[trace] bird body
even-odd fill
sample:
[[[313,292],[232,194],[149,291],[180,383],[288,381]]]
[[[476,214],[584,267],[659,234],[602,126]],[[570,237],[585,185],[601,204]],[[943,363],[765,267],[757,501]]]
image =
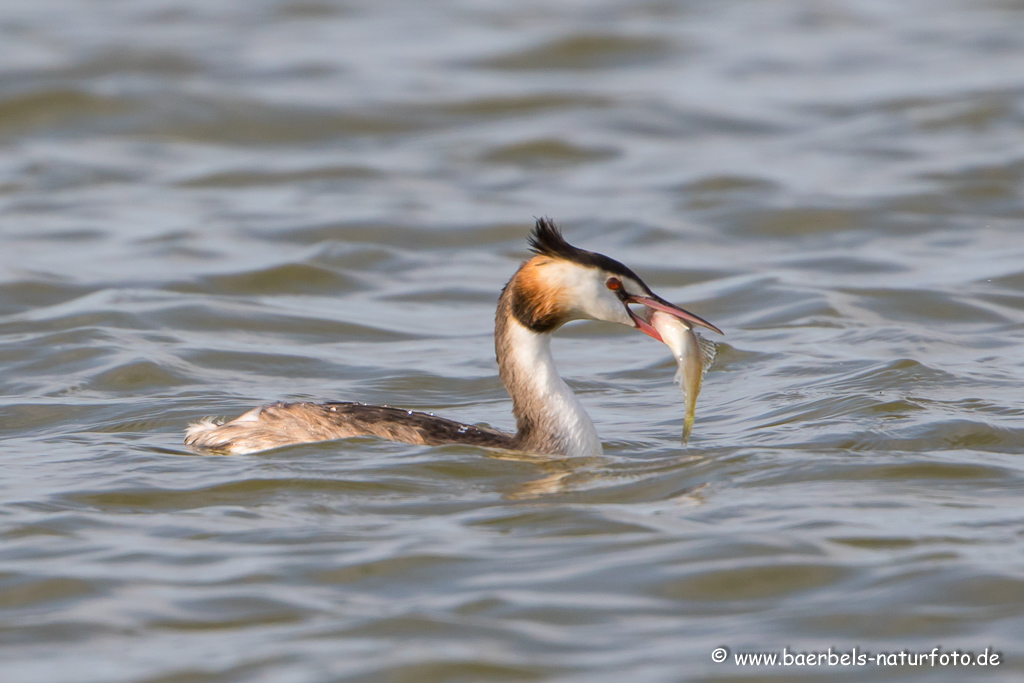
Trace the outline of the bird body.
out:
[[[498,302],[495,324],[495,346],[500,378],[511,396],[518,429],[514,435],[466,424],[415,411],[356,403],[275,403],[256,408],[222,425],[208,418],[188,426],[184,443],[199,450],[230,453],[250,453],[286,445],[365,435],[422,445],[461,444],[532,453],[577,456],[601,454],[601,443],[591,418],[556,370],[550,347],[551,333],[570,320],[587,319],[614,322],[634,327],[663,342],[657,330],[628,307],[635,303],[720,332],[714,325],[656,296],[635,273],[616,260],[569,245],[551,221],[540,218],[529,242],[535,255],[521,265],[504,288]]]

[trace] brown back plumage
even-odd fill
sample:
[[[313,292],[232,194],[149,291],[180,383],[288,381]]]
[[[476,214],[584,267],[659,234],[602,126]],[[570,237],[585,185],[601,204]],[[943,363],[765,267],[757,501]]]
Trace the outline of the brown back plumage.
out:
[[[315,442],[364,435],[372,435],[390,440],[423,445],[437,445],[456,443],[496,448],[511,448],[512,435],[457,422],[416,411],[409,411],[391,407],[344,402],[328,403],[291,403],[277,402],[254,410],[230,422],[219,425],[208,419],[190,426],[184,443],[208,451],[238,453],[256,452],[291,444]]]

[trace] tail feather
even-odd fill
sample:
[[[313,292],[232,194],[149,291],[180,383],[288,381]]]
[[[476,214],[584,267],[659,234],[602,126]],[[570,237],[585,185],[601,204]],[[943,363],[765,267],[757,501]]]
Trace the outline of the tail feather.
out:
[[[277,433],[260,419],[263,406],[249,411],[227,423],[207,417],[189,425],[186,430],[184,444],[205,451],[237,454],[250,453],[309,439],[296,439],[294,435],[286,435]]]
[[[211,451],[231,451],[231,445],[230,440],[221,429],[223,422],[210,417],[205,417],[196,422],[189,424],[185,433],[184,444],[190,446]]]

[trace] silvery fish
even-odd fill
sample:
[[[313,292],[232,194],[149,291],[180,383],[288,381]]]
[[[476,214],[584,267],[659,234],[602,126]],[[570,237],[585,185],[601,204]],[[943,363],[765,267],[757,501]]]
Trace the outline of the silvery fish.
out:
[[[696,402],[702,383],[702,379],[712,364],[716,355],[715,344],[697,334],[690,325],[674,316],[657,310],[649,310],[649,322],[660,334],[664,343],[670,348],[677,361],[678,369],[674,380],[680,384],[686,408],[682,438],[684,445],[688,440],[694,423]]]

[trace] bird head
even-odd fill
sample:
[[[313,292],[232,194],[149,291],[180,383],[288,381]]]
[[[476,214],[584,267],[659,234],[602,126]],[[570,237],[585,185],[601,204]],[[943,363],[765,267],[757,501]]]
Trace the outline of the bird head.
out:
[[[569,244],[552,221],[543,218],[538,220],[528,242],[535,255],[523,264],[506,287],[511,297],[511,312],[521,324],[537,333],[547,333],[572,320],[587,319],[620,323],[640,330],[659,341],[663,341],[660,334],[643,318],[630,309],[630,303],[669,313],[689,325],[698,325],[722,333],[717,327],[697,316],[666,301],[657,295],[630,269],[621,263],[604,255],[580,249]]]

